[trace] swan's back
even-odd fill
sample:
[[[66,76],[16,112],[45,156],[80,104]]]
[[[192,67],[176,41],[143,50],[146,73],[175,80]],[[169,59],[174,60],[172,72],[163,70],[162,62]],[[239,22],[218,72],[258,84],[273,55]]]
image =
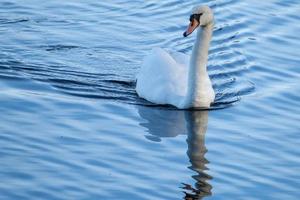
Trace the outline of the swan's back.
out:
[[[189,58],[184,54],[176,52],[170,54],[164,50],[160,48],[154,48],[151,52],[144,60],[140,71],[137,78],[136,90],[139,96],[147,100],[157,104],[170,104],[178,107],[178,106],[183,100],[186,94],[187,90],[187,84],[188,68]]]

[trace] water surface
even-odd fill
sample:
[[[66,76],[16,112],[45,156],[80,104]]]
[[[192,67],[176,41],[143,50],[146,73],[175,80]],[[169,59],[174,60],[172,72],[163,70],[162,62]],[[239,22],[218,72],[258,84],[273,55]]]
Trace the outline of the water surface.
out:
[[[36,1],[11,0],[0,2],[0,86],[1,90],[0,105],[0,163],[0,199],[203,199],[297,199],[300,194],[299,124],[300,116],[299,76],[300,51],[299,18],[300,5],[296,0],[242,1],[221,0],[191,1],[168,0],[164,1],[121,1],[117,0],[100,2],[90,1]],[[182,33],[187,26],[190,8],[200,3],[210,5],[214,11],[216,20],[213,39],[210,50],[208,68],[217,96],[215,108],[225,108],[207,111],[182,111],[169,107],[156,106],[138,97],[135,92],[135,77],[141,65],[142,59],[154,46],[190,54],[195,36],[183,38]]]

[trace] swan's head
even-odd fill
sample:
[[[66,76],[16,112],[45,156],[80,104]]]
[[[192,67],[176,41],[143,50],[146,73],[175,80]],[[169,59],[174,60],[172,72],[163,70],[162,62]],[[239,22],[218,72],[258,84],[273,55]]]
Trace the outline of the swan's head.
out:
[[[187,29],[184,33],[184,37],[186,37],[191,34],[194,30],[200,26],[204,27],[208,25],[213,24],[214,19],[213,15],[213,11],[207,6],[197,6],[192,9],[192,13],[190,17],[190,23]]]

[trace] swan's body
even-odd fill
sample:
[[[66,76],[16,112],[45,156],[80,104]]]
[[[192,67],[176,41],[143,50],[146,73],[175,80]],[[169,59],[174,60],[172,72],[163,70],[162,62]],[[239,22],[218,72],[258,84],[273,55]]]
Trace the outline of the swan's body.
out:
[[[188,30],[185,35],[189,34],[199,26],[202,27],[198,29],[197,38],[193,47],[192,54],[190,58],[186,55],[181,53],[174,53],[170,54],[162,49],[156,49],[152,50],[151,54],[146,57],[144,61],[140,72],[137,77],[137,81],[136,90],[139,96],[151,102],[158,104],[169,104],[181,109],[197,107],[204,108],[209,108],[214,101],[215,95],[210,79],[208,75],[206,66],[207,62],[209,46],[212,34],[213,24],[213,15],[211,9],[205,5],[194,9],[191,17],[195,15],[199,15],[199,19],[198,23],[191,18],[191,23]]]

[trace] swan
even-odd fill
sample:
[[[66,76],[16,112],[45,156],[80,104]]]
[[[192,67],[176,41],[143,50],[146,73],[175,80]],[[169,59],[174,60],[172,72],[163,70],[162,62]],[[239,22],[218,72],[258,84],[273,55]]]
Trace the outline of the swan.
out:
[[[145,57],[141,68],[136,78],[136,91],[138,96],[156,104],[166,104],[175,106],[179,109],[198,108],[209,108],[214,101],[215,95],[207,70],[207,66],[208,52],[214,24],[214,18],[212,10],[207,6],[197,6],[192,9],[192,13],[190,16],[190,23],[183,35],[186,37],[191,34],[194,30],[198,29],[196,40],[193,47],[191,57],[179,52],[169,53],[160,48],[154,48],[149,55]]]

